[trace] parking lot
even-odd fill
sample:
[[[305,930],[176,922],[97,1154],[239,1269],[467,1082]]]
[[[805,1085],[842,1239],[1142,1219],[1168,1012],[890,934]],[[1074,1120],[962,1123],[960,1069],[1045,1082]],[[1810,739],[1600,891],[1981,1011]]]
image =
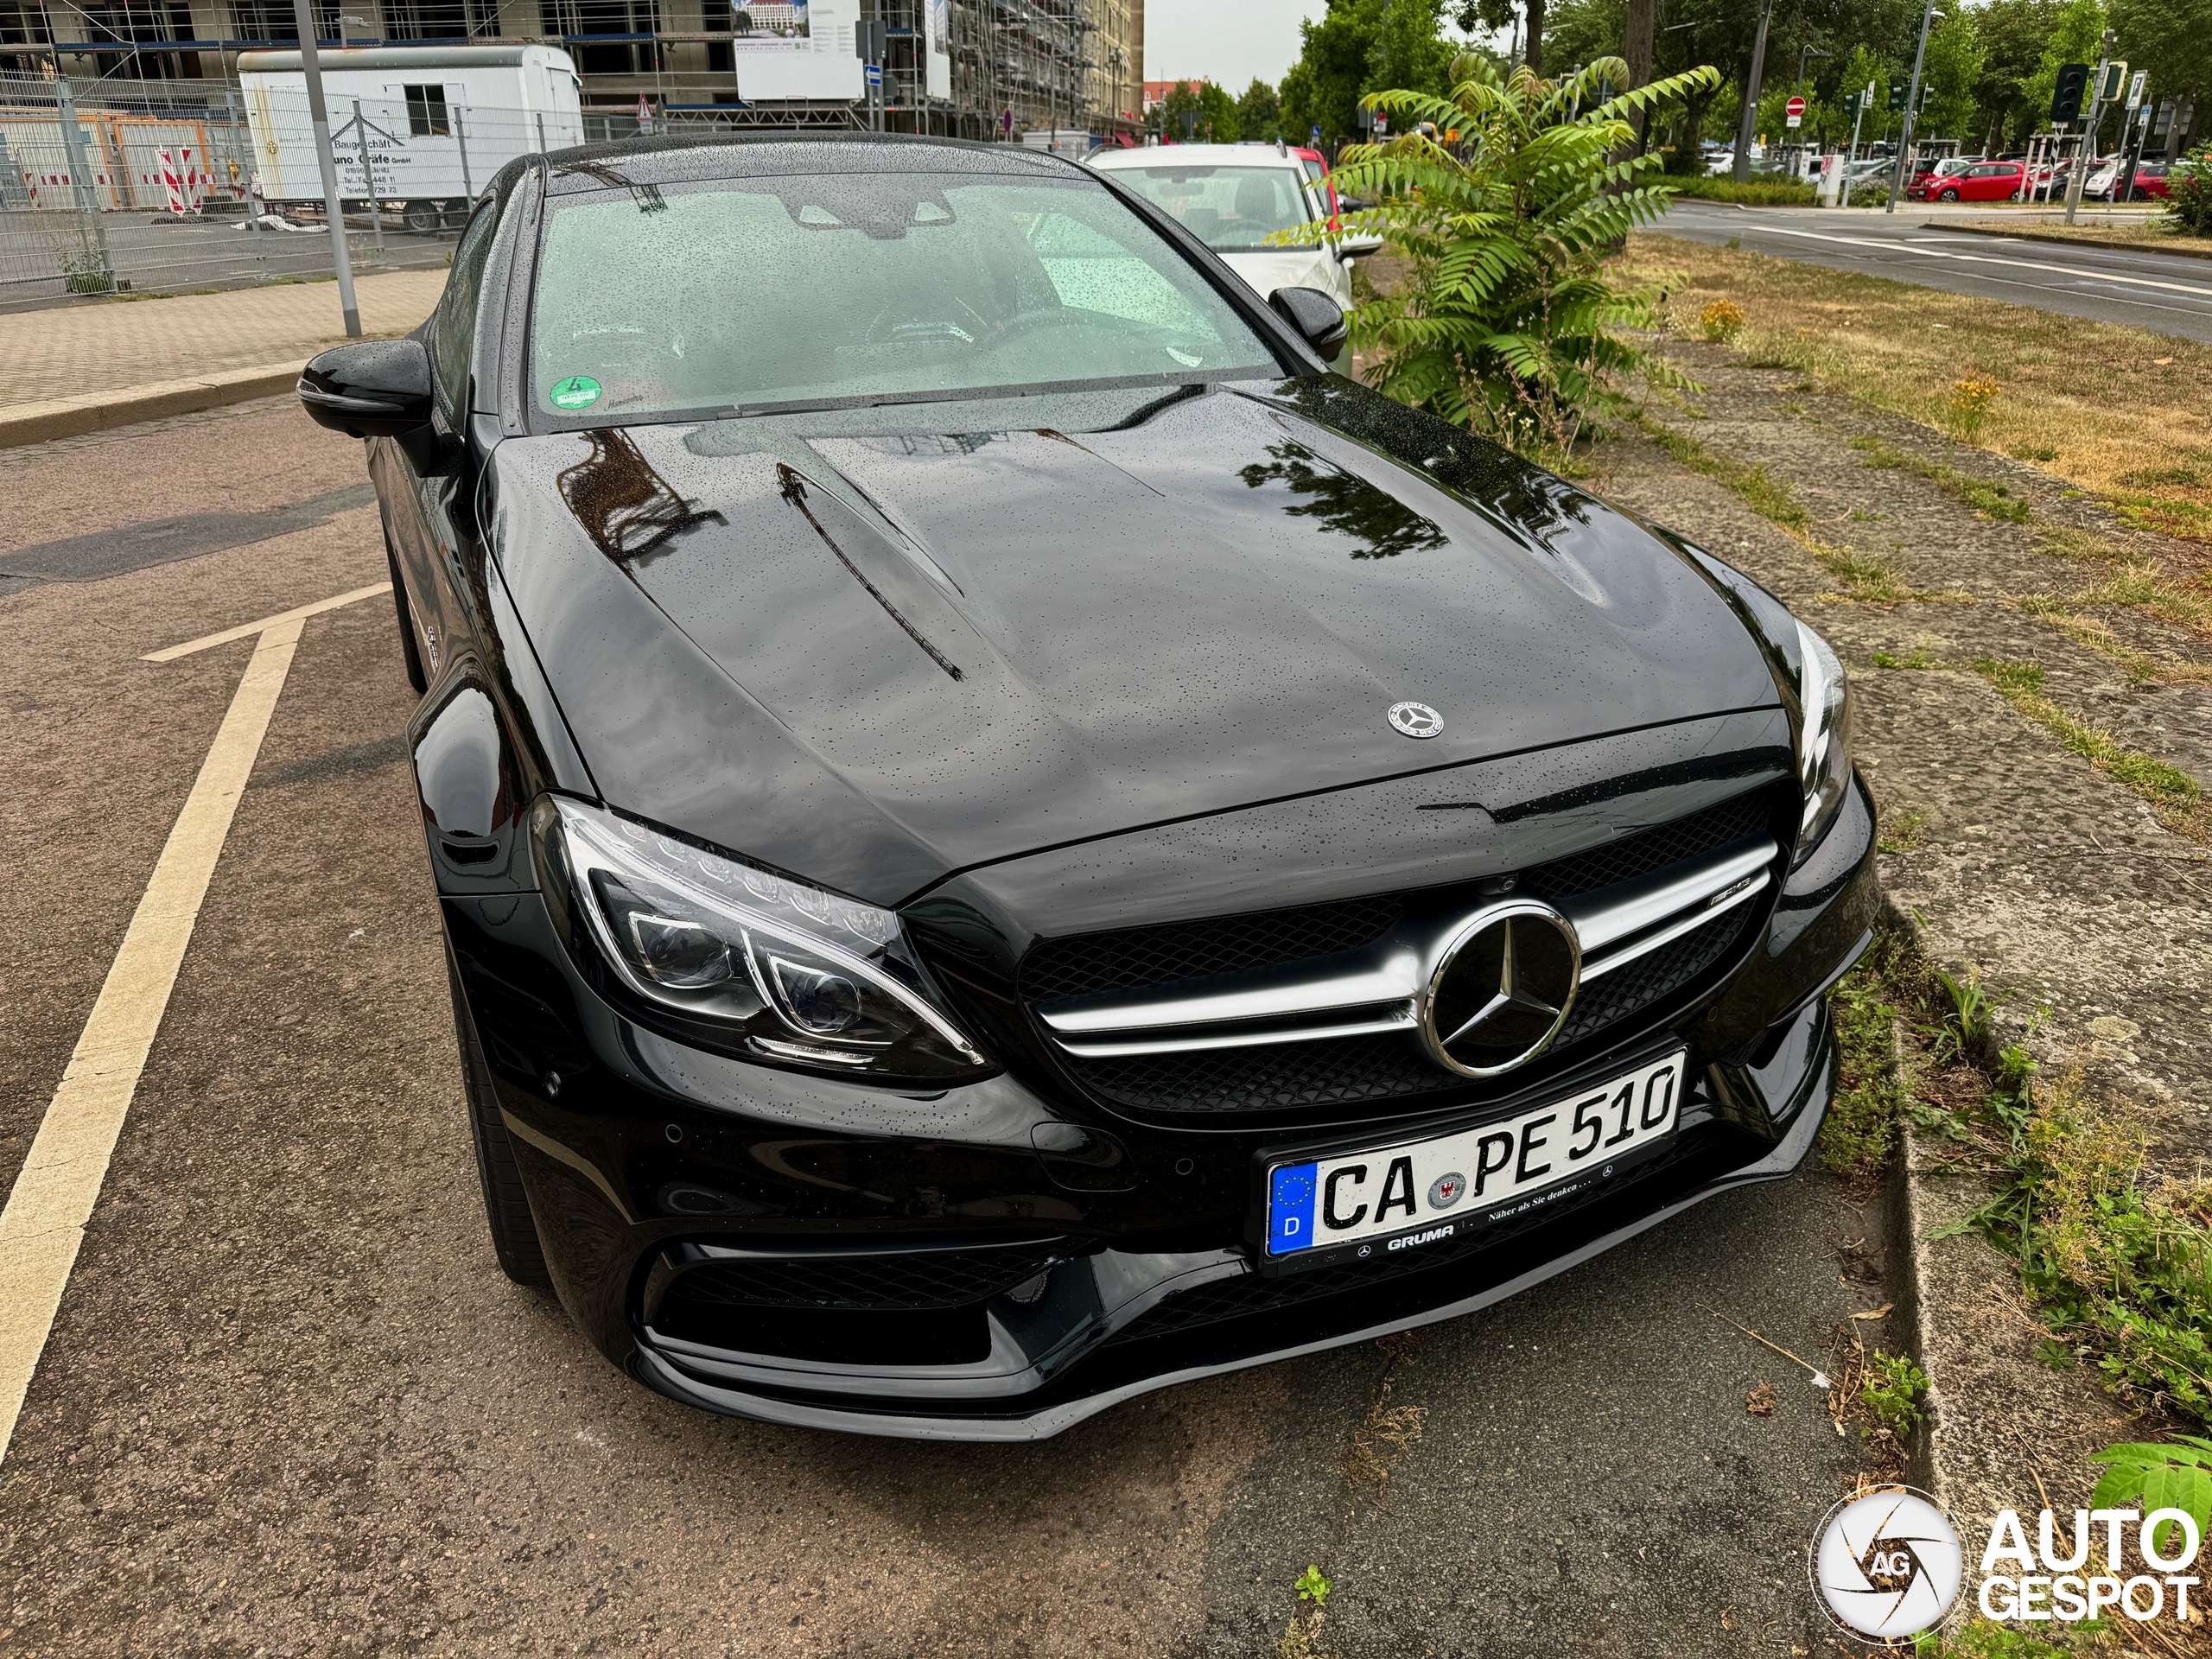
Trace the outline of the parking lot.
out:
[[[1035,1446],[922,1446],[813,1434],[695,1414],[635,1387],[575,1337],[556,1304],[499,1276],[479,1209],[429,874],[403,732],[410,713],[389,596],[378,593],[309,617],[259,748],[0,1473],[0,1649],[13,1653],[457,1651],[893,1655],[1272,1652],[1296,1608],[1291,1584],[1311,1562],[1336,1580],[1325,1645],[1357,1655],[1810,1652],[1828,1641],[1803,1584],[1805,1541],[1866,1456],[1802,1371],[1726,1320],[1817,1363],[1840,1325],[1886,1304],[1879,1205],[1815,1174],[1727,1196],[1518,1300],[1383,1351],[1372,1344],[1151,1395]],[[12,1039],[0,1053],[0,1179],[15,1180],[168,834],[256,649],[250,637],[156,664],[144,654],[379,583],[385,566],[359,451],[276,400],[0,454],[10,516],[0,531],[0,659],[11,732],[1,988]],[[1762,1382],[1779,1397],[1771,1416],[1745,1408]]]

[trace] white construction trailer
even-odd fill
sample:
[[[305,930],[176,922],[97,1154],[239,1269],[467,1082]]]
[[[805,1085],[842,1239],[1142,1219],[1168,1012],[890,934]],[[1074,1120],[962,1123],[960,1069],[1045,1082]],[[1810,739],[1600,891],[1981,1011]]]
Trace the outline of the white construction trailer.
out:
[[[419,232],[456,226],[495,171],[517,156],[582,143],[578,76],[566,52],[543,45],[486,44],[448,47],[338,48],[319,52],[340,190],[348,212],[366,212],[371,200]],[[323,198],[300,54],[296,48],[242,53],[238,63],[252,145],[255,192],[270,210],[321,210]]]

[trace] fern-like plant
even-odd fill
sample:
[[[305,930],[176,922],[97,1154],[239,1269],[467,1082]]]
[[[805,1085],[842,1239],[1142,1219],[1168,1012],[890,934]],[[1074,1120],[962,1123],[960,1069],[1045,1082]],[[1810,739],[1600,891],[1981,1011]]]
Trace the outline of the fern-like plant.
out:
[[[1470,52],[1454,61],[1452,92],[1442,98],[1401,90],[1369,94],[1365,105],[1388,115],[1398,137],[1348,148],[1334,177],[1338,190],[1375,204],[1345,219],[1347,232],[1382,236],[1412,260],[1412,284],[1357,306],[1351,317],[1353,342],[1366,353],[1372,383],[1389,395],[1490,436],[1527,455],[1558,460],[1583,429],[1619,410],[1624,375],[1679,385],[1681,377],[1623,331],[1658,329],[1661,284],[1617,285],[1605,262],[1632,228],[1663,213],[1671,192],[1656,181],[1660,157],[1629,156],[1631,111],[1649,111],[1719,79],[1709,66],[1608,97],[1630,77],[1620,59],[1599,59],[1564,79],[1548,81],[1522,66],[1503,73],[1489,58]],[[1310,242],[1332,234],[1318,224],[1282,237]]]

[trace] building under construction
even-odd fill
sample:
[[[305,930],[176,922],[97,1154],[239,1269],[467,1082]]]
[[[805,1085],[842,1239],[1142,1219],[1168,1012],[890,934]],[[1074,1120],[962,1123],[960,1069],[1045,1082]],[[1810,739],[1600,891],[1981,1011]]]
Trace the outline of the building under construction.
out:
[[[326,46],[436,47],[499,41],[561,46],[577,66],[588,137],[622,136],[646,112],[652,119],[747,126],[860,126],[879,119],[887,130],[1007,138],[1048,131],[1130,138],[1141,129],[1144,0],[313,0],[318,34]],[[0,71],[105,82],[235,84],[238,54],[297,41],[293,0],[0,0]],[[871,114],[853,45],[861,21],[885,25],[880,115]],[[804,61],[810,73],[793,78],[790,66]]]

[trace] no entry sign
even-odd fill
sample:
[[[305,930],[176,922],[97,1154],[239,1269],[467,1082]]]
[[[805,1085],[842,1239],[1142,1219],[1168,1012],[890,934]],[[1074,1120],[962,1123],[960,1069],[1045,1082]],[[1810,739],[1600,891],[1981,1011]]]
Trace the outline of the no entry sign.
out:
[[[1793,96],[1786,102],[1785,110],[1788,126],[1794,128],[1800,127],[1807,103],[1802,96]]]

